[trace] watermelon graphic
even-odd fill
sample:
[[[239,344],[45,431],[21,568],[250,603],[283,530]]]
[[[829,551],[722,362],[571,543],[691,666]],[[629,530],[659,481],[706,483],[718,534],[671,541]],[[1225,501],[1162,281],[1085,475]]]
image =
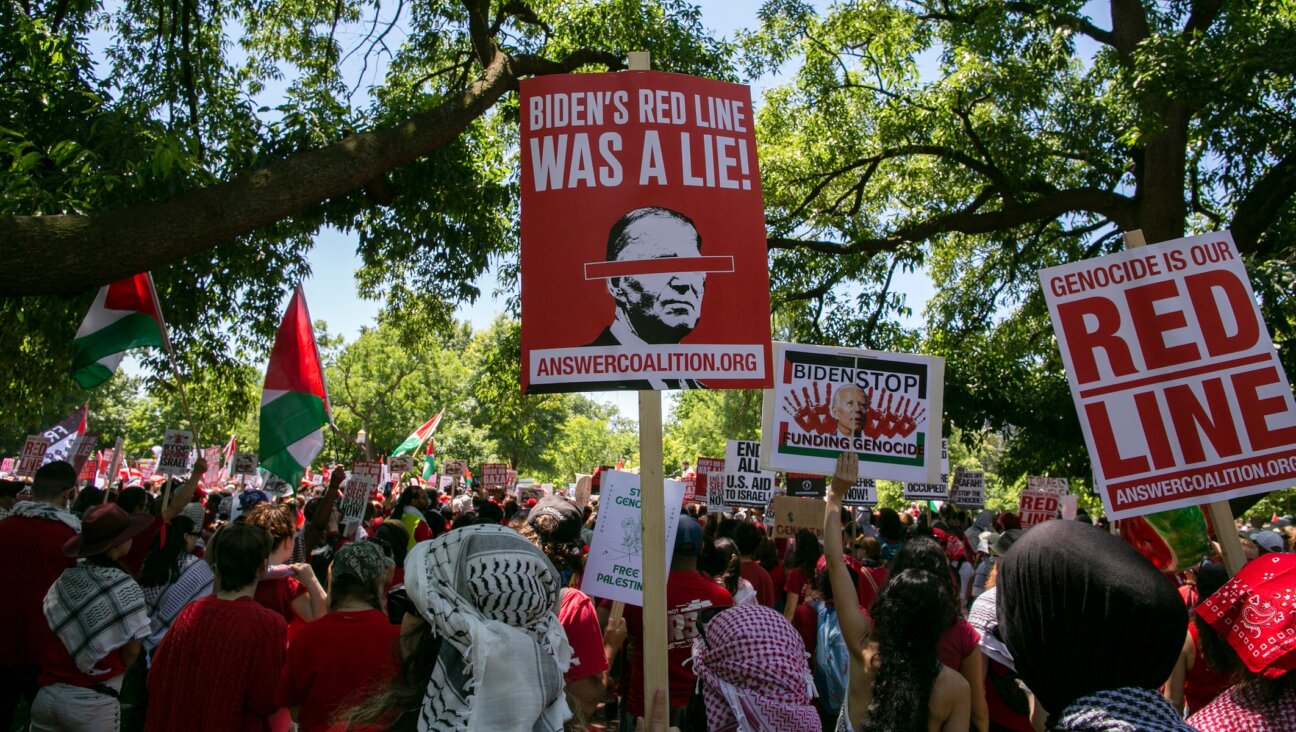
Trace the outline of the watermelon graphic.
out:
[[[1210,545],[1205,514],[1200,507],[1192,506],[1127,519],[1120,522],[1121,537],[1146,557],[1162,572],[1177,572],[1192,566],[1209,553]]]

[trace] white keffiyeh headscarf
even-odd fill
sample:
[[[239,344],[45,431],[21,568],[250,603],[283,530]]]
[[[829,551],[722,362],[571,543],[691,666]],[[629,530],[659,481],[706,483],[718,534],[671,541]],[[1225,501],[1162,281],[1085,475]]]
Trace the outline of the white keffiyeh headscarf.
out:
[[[47,520],[58,521],[63,523],[79,533],[81,529],[81,523],[79,518],[64,508],[50,503],[31,501],[20,501],[13,506],[12,515]]]
[[[418,730],[549,732],[561,729],[570,712],[565,702],[563,674],[571,663],[571,649],[555,614],[561,584],[558,572],[544,554],[515,531],[498,525],[476,525],[458,529],[411,548],[405,563],[405,586],[409,597],[443,643],[426,692],[418,724]]]
[[[144,596],[140,586],[125,572],[115,568],[92,565],[84,562],[64,571],[44,597],[43,610],[52,631],[62,642],[79,669],[85,674],[103,674],[107,670],[96,668],[97,664],[110,653],[133,640],[146,638],[150,631],[150,621]]]

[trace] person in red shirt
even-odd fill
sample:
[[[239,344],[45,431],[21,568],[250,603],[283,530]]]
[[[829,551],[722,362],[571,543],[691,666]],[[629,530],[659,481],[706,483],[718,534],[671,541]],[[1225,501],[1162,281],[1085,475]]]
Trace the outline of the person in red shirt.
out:
[[[697,678],[686,661],[691,658],[693,641],[697,635],[697,622],[699,614],[704,608],[732,606],[733,600],[729,592],[697,570],[697,559],[704,545],[704,535],[700,523],[682,512],[679,518],[672,560],[666,588],[667,624],[667,649],[669,672],[669,700],[676,720],[688,704]],[[644,657],[642,639],[642,608],[626,604],[624,614],[631,643],[630,683],[625,712],[622,716],[623,729],[633,729],[634,718],[644,714],[643,677]]]
[[[395,564],[376,541],[351,542],[338,550],[329,571],[330,613],[302,628],[292,637],[276,694],[277,704],[290,709],[302,732],[324,732],[336,710],[357,703],[367,690],[390,681],[398,668],[399,650],[395,647],[400,627],[390,623],[384,608],[387,582]]]
[[[741,522],[735,529],[734,538],[741,558],[740,576],[749,582],[755,590],[757,603],[769,607],[773,607],[775,599],[774,585],[769,573],[753,558],[764,538],[764,532],[751,523]]]
[[[5,590],[0,602],[0,700],[0,730],[8,730],[20,698],[26,698],[29,706],[37,695],[40,669],[37,659],[40,642],[46,639],[57,643],[42,612],[43,597],[64,570],[74,566],[75,560],[62,554],[62,546],[80,531],[80,521],[66,509],[77,479],[77,471],[66,461],[54,461],[39,468],[32,484],[32,500],[15,503],[11,515],[0,521],[0,584]]]
[[[156,540],[164,526],[182,513],[191,500],[201,478],[208,467],[204,457],[199,457],[195,462],[189,477],[170,494],[169,501],[158,514],[153,516],[148,526],[134,539],[130,552],[122,558],[121,563],[133,577],[137,578],[145,560],[150,552],[157,544]],[[147,493],[141,488],[128,488],[120,493],[116,503],[130,515],[149,515],[150,511]]]
[[[798,605],[811,603],[821,599],[815,583],[815,567],[823,552],[818,540],[813,532],[803,529],[797,532],[794,546],[792,564],[784,584],[784,589],[787,594],[784,615],[791,622]]]
[[[284,506],[263,503],[256,506],[243,517],[243,522],[266,530],[272,537],[274,545],[269,557],[270,566],[274,568],[276,576],[262,579],[255,588],[255,600],[263,606],[279,614],[287,623],[297,619],[308,622],[318,619],[328,611],[328,597],[309,563],[284,564],[292,554],[296,528],[294,512]]]
[[[62,730],[117,732],[121,710],[118,698],[125,672],[135,660],[151,628],[143,591],[118,562],[130,549],[132,539],[151,523],[148,516],[131,516],[114,504],[95,506],[86,512],[81,534],[70,539],[61,549],[65,555],[83,559],[74,567],[66,569],[44,597],[43,612],[55,637],[46,636],[39,649],[42,671],[39,681],[42,687],[30,710],[32,729],[47,732]]]
[[[263,528],[243,523],[226,525],[215,534],[206,553],[215,570],[217,592],[185,607],[159,645],[148,676],[149,705],[145,732],[168,732],[175,730],[224,732],[228,730],[268,731],[270,716],[278,711],[274,682],[282,673],[285,658],[286,624],[282,616],[263,607],[252,598],[272,548],[272,539]],[[220,680],[213,689],[200,689],[198,678]]]

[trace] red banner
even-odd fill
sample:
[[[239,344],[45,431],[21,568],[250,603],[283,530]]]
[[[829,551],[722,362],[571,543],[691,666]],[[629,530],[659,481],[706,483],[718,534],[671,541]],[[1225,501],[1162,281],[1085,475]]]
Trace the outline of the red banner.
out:
[[[521,82],[522,385],[525,393],[624,389],[719,388],[768,388],[771,384],[768,268],[763,209],[749,89],[745,86],[674,74],[639,72],[546,76]]]

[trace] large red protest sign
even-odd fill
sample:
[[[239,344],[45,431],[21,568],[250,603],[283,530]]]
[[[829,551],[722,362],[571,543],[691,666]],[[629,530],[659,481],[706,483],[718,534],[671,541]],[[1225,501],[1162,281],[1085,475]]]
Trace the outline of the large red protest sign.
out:
[[[1230,235],[1226,232],[1189,237],[1040,271],[1040,278],[1093,464],[1095,483],[1109,517],[1120,518],[1289,487],[1296,482],[1296,404]]]
[[[761,388],[770,386],[769,289],[763,207],[749,88],[745,86],[667,73],[631,71],[612,74],[554,75],[521,82],[522,385],[526,393],[621,389],[716,388]]]

